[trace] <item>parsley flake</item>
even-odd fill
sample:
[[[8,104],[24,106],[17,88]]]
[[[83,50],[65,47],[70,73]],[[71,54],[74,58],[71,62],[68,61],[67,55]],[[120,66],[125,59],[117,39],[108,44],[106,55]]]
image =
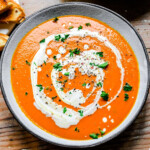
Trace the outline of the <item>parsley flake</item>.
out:
[[[89,23],[85,23],[86,26],[91,26],[91,24]]]
[[[73,26],[70,26],[69,29],[73,29]]]
[[[55,56],[52,57],[54,58],[52,59],[57,60],[57,57]]]
[[[79,132],[79,130],[76,126],[75,131],[78,132]]]
[[[78,111],[80,114],[80,116],[83,116],[83,110],[78,110]]]
[[[67,109],[68,108],[64,107],[63,112],[64,113],[66,113]]]
[[[103,57],[103,52],[96,52],[96,55],[100,56],[98,57]]]
[[[102,91],[101,96],[103,99],[103,100],[107,101],[109,97],[109,94],[104,91]]]
[[[53,20],[53,22],[57,22],[59,20],[58,17],[55,17]]]
[[[127,101],[129,98],[129,96],[126,92],[124,96],[124,101]]]
[[[45,43],[45,39],[43,39],[38,43],[42,44],[40,43]]]
[[[81,30],[83,27],[80,25],[78,28],[78,30]]]
[[[28,94],[28,92],[25,92],[26,97]]]
[[[32,63],[28,62],[28,60],[26,60],[26,64],[30,66],[31,64]]]
[[[108,62],[105,62],[97,66],[100,68],[104,68],[103,69],[107,67],[108,66]]]
[[[57,69],[55,70],[60,69],[62,68],[62,67],[60,63],[59,62],[53,65],[54,69]]]
[[[102,87],[102,82],[98,82],[97,85],[98,87]]]
[[[35,86],[39,87],[39,88],[40,93],[43,89],[42,85],[40,84]]]
[[[132,90],[132,86],[127,83],[126,83],[123,88],[124,91],[131,91]]]
[[[64,74],[65,76],[69,76],[70,73],[69,72],[65,72]]]
[[[82,85],[82,86],[86,86],[86,85],[85,81]]]
[[[55,37],[55,41],[59,41],[61,39],[61,35],[56,35]]]
[[[89,135],[90,137],[94,139],[98,139],[99,133],[93,133]]]

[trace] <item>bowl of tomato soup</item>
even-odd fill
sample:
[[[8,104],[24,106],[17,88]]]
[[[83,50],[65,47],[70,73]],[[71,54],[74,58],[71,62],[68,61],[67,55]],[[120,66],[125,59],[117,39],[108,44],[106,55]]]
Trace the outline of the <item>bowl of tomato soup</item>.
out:
[[[85,147],[94,146],[106,142],[115,137],[125,130],[133,121],[137,117],[147,98],[149,81],[148,82],[149,68],[148,56],[142,39],[129,22],[115,12],[101,6],[87,3],[66,3],[49,7],[37,12],[29,17],[20,25],[19,25],[11,35],[3,52],[1,62],[1,81],[2,92],[7,105],[14,116],[22,126],[35,136],[48,142],[67,147]]]

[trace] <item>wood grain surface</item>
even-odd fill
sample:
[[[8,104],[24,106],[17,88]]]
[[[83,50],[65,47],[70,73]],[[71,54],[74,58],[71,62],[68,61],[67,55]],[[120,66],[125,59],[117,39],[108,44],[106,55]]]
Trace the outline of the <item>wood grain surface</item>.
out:
[[[46,149],[55,150],[62,150],[66,148],[59,147],[45,142],[38,139],[23,129],[17,122],[11,114],[6,105],[2,95],[0,91],[0,150],[6,150],[31,149],[48,150]],[[149,93],[147,101],[143,109],[138,117],[130,127],[118,137],[107,143],[93,148],[89,148],[89,149],[112,150],[150,150],[150,95]],[[150,57],[150,0],[86,0],[83,2],[89,2],[99,4],[103,6],[107,7],[119,13],[131,22],[131,23],[137,30],[142,37],[145,43],[149,55]],[[21,5],[25,10],[26,15],[28,16],[33,13],[43,8],[56,4],[66,2],[70,2],[70,0],[20,0]]]

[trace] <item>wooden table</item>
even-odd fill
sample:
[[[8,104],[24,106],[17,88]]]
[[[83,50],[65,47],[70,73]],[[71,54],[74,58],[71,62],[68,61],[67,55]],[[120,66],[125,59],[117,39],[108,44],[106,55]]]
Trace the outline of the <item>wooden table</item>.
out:
[[[29,149],[66,149],[53,145],[49,144],[36,138],[23,129],[16,121],[11,114],[6,105],[3,98],[0,92],[0,150],[4,150]],[[98,149],[107,150],[111,149],[116,150],[150,150],[150,95],[149,93],[147,101],[142,111],[138,117],[132,125],[124,132],[120,136],[105,144],[98,146],[94,148],[88,148],[91,149]],[[111,9],[119,13],[129,20],[132,24],[135,27],[142,37],[146,45],[147,50],[150,57],[150,0],[84,0],[84,2],[90,2],[102,5]],[[56,4],[65,2],[69,2],[71,0],[20,0],[22,6],[25,10],[27,16],[43,8]]]

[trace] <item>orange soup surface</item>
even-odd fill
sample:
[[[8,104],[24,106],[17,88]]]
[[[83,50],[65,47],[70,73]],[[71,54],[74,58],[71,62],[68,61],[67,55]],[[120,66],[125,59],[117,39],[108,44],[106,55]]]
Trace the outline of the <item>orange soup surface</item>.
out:
[[[92,18],[80,16],[63,16],[57,18],[51,19],[37,26],[25,35],[16,48],[12,61],[11,76],[13,92],[20,107],[25,114],[35,125],[49,133],[59,137],[74,140],[86,140],[90,139],[101,138],[113,130],[123,122],[131,110],[135,102],[138,93],[139,83],[139,71],[137,61],[133,51],[125,39],[116,31],[104,23]]]

